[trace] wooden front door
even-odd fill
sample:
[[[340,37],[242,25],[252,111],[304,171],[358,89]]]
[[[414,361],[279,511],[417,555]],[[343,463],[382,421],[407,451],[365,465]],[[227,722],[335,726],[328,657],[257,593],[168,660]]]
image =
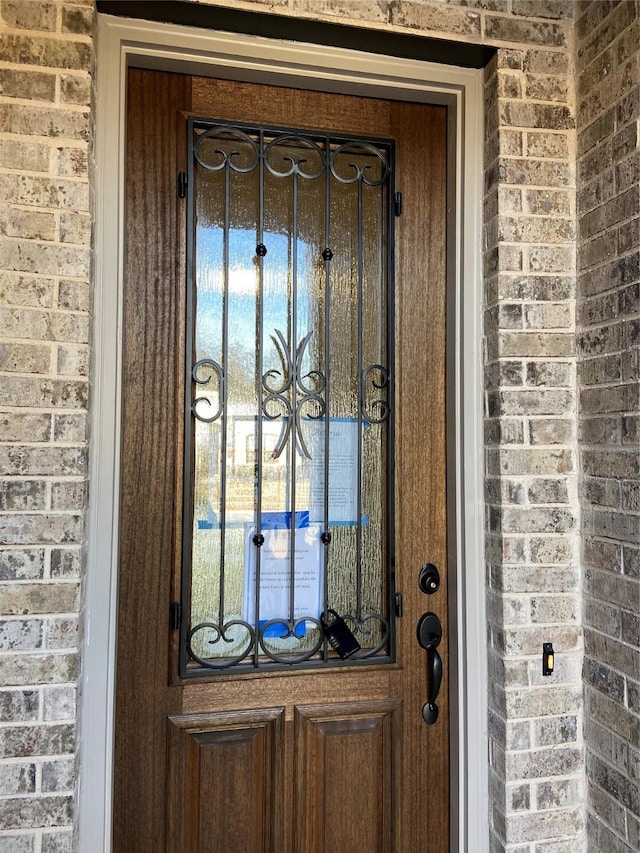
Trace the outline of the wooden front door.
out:
[[[114,850],[120,853],[211,851],[362,853],[417,850],[443,853],[449,849],[445,419],[446,213],[446,108],[132,70],[128,80],[123,389],[123,422],[114,812]],[[302,298],[290,296],[311,265],[282,233],[305,190],[303,177],[267,214],[275,179],[289,165],[328,175],[341,146],[348,155],[337,195],[355,177],[359,190],[338,202],[358,233],[334,227],[333,250],[317,238],[316,276]],[[315,446],[330,447],[329,425],[338,431],[342,462],[322,467],[323,495],[314,511],[309,480],[282,480],[286,573],[298,548],[298,513],[313,576],[306,623],[292,592],[297,576],[280,590],[292,603],[288,617],[274,620],[260,586],[267,574],[266,546],[276,534],[268,526],[278,479],[287,466],[303,472]],[[247,214],[235,212],[241,177],[255,167],[257,201],[252,201],[252,315],[247,319],[229,284],[235,262],[233,234],[249,230]],[[222,355],[201,359],[197,312],[205,306],[204,284],[194,296],[200,222],[208,216],[221,241],[210,249],[212,293],[221,293],[211,339]],[[361,650],[343,659],[322,634],[332,606],[331,573],[357,580],[357,607],[338,611]],[[226,365],[242,322],[261,343],[244,360],[258,366],[255,383],[235,392]],[[342,416],[330,400],[345,361],[353,360],[362,379],[353,393],[375,396]],[[319,212],[294,214],[300,247],[334,215],[321,190]],[[268,306],[268,269],[281,241],[286,283]],[[202,195],[218,198],[220,213],[202,211],[189,184],[204,167]],[[375,444],[377,479],[393,485],[370,501],[368,442]],[[366,294],[371,267],[395,287],[387,300]],[[354,340],[352,355],[328,357],[334,327]],[[393,155],[393,182],[380,189],[373,226],[363,196],[382,183]],[[239,591],[236,616],[215,609],[233,576]],[[343,476],[359,486],[335,511],[331,486]],[[426,562],[438,566],[441,586],[430,595],[418,575]],[[195,582],[194,542],[205,541],[206,580]],[[278,132],[286,150],[277,169],[267,165]],[[441,659],[443,678],[434,707],[425,707]],[[352,566],[333,557],[343,540],[357,555]],[[210,141],[209,154],[191,152],[189,133]],[[372,228],[393,251],[365,248]],[[237,158],[219,186],[211,176],[220,165]],[[257,400],[258,415],[242,403],[244,393]],[[431,628],[439,621],[443,632],[437,651]],[[330,314],[323,337],[314,318]],[[423,649],[416,633],[426,611],[435,615],[422,624]],[[312,352],[325,367],[305,368]],[[184,404],[202,388],[206,400]],[[195,444],[204,429],[204,458]],[[368,364],[369,337],[378,347]],[[333,313],[325,309],[331,281]],[[328,269],[344,267],[339,281]]]

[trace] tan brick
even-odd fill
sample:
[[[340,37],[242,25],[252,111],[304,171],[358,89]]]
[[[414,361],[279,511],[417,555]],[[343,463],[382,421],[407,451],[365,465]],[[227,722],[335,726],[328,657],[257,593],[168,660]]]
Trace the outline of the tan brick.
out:
[[[575,380],[575,372],[572,364],[564,362],[538,361],[528,362],[526,366],[526,383],[528,386],[541,387],[560,387],[573,388]]]
[[[39,72],[0,68],[0,94],[6,97],[46,101],[55,101],[56,78],[54,74],[47,74]]]
[[[42,579],[44,575],[45,549],[30,548],[26,549],[5,549],[0,550],[0,580],[4,581],[21,580],[33,580]],[[3,694],[0,692],[0,720],[4,721],[2,714],[3,702]]]
[[[62,380],[36,377],[31,378],[8,376],[3,380],[0,396],[3,405],[18,406],[73,408],[86,408],[87,400],[87,381]]]
[[[57,228],[56,218],[53,213],[47,213],[30,210],[10,209],[6,208],[0,211],[0,235],[20,238],[50,241],[55,239]]]
[[[71,243],[83,245],[89,245],[91,238],[91,218],[88,214],[70,213],[63,213],[60,218],[60,241],[66,243]]]
[[[45,346],[12,343],[0,343],[0,371],[24,373],[49,373],[51,365],[51,347]]]
[[[23,141],[14,141],[10,139],[0,139],[0,167],[24,171],[47,172],[50,166],[51,150],[48,145]]]
[[[53,304],[54,281],[50,278],[18,275],[3,272],[0,276],[0,303],[6,306],[23,306],[28,307],[51,308]]]
[[[57,148],[58,175],[70,177],[86,177],[89,171],[88,160],[88,153],[86,147],[68,147],[66,148]]]
[[[544,158],[567,159],[569,156],[569,139],[566,133],[536,132],[529,130],[526,134],[526,138],[525,151],[527,156],[534,158]]]
[[[568,450],[562,449],[544,450],[537,448],[529,450],[522,450],[507,448],[496,451],[497,457],[498,469],[496,473],[501,473],[507,475],[547,475],[571,473],[574,469],[572,453]]]
[[[6,447],[0,446],[0,475],[15,476],[77,476],[86,474],[86,455],[84,449],[76,447],[37,446],[24,447],[17,445]]]
[[[71,650],[79,647],[80,632],[78,617],[73,616],[71,617],[60,617],[47,619],[45,627],[45,647],[49,649],[62,649]]]
[[[89,250],[76,247],[71,248],[55,244],[31,243],[18,243],[6,241],[0,241],[0,264],[15,272],[36,273],[46,272],[50,274],[65,276],[76,276],[82,278],[88,278],[90,273],[90,264],[91,256]]]
[[[527,249],[527,256],[526,269],[533,273],[572,273],[575,269],[575,252],[573,246],[532,246]],[[556,293],[555,299],[559,299],[564,298]]]
[[[7,337],[24,338],[81,343],[87,343],[89,334],[88,319],[87,315],[68,312],[56,311],[42,311],[12,307],[4,309],[0,308],[0,322]]]
[[[7,27],[14,29],[22,29],[48,31],[53,31],[56,27],[56,4],[52,2],[33,2],[33,0],[4,0],[0,6],[0,14]]]
[[[61,86],[60,90],[61,96],[61,102],[67,104],[75,104],[85,106],[91,105],[91,78],[87,75],[73,75],[63,74],[61,77]]]
[[[501,337],[501,353],[504,357],[525,356],[548,356],[565,357],[573,355],[575,344],[573,336],[567,333],[543,332],[502,332]]]
[[[78,675],[78,659],[76,654],[52,654],[26,655],[18,653],[3,655],[2,666],[0,670],[0,685],[5,687],[39,684],[59,684],[67,682],[75,682]]]
[[[78,583],[58,582],[56,583],[33,583],[3,584],[3,595],[1,611],[4,615],[40,614],[55,613],[68,613],[77,611],[79,602],[79,587]]]
[[[82,530],[82,519],[78,516],[67,514],[31,514],[22,513],[15,515],[0,516],[0,544],[12,546],[25,545],[47,545],[65,543],[73,544],[81,542]],[[76,607],[62,607],[62,612]],[[5,598],[9,592],[5,589]],[[46,612],[56,612],[55,605],[53,611]]]
[[[0,480],[0,512],[16,512],[34,510],[45,510],[47,503],[47,485],[44,481],[24,480]]]
[[[525,97],[540,101],[554,101],[558,103],[567,103],[569,99],[569,80],[565,77],[552,77],[540,74],[527,74],[525,84]]]
[[[88,211],[89,196],[88,185],[82,182],[70,180],[22,175],[0,175],[0,188],[7,203],[15,203],[19,205],[31,205],[48,208],[58,208],[67,210]]]
[[[0,37],[0,52],[3,56],[5,61],[21,65],[46,66],[59,68],[84,70],[90,67],[92,48],[88,42],[84,42],[23,35],[6,34]]]
[[[88,112],[77,109],[70,109],[64,110],[52,108],[6,103],[0,103],[0,132],[16,134],[55,138],[62,137],[74,140],[88,140],[90,128],[90,117]]]
[[[88,376],[89,368],[89,350],[87,346],[81,345],[67,345],[58,347],[57,371],[58,375],[65,376],[83,377]]]
[[[508,42],[528,45],[532,44],[561,47],[567,44],[567,29],[554,23],[528,21],[507,17],[503,17],[487,14],[485,18],[485,37],[490,43]]]
[[[92,4],[85,6],[64,6],[62,12],[62,32],[89,36],[93,33],[95,22],[95,10]]]
[[[26,651],[40,649],[43,643],[43,629],[42,620],[34,619],[12,619],[6,620],[0,619],[0,652],[15,651]]]
[[[535,329],[566,329],[572,327],[573,323],[573,314],[572,305],[565,303],[539,303],[535,304],[527,304],[524,308],[524,323],[526,328]]]
[[[574,429],[572,421],[563,419],[532,419],[529,423],[529,436],[531,443],[535,445],[544,444],[565,444],[573,439]]]
[[[393,25],[430,32],[437,31],[442,33],[480,37],[480,15],[462,8],[458,9],[435,2],[411,2],[411,0],[400,0],[390,8],[390,20]]]
[[[56,442],[77,443],[82,443],[86,440],[87,434],[87,419],[86,414],[74,414],[56,413],[54,417],[54,437]]]
[[[51,577],[70,580],[80,578],[83,566],[82,557],[79,548],[53,548],[51,554]]]
[[[565,216],[571,215],[572,209],[572,194],[568,191],[561,191],[537,189],[527,189],[524,193],[524,203],[523,208],[524,212],[537,215],[550,216],[558,215]]]
[[[46,721],[55,721],[57,722],[65,720],[74,721],[76,717],[76,688],[72,685],[63,685],[59,686],[45,687],[42,692],[43,694],[43,719]]]
[[[52,484],[51,505],[52,510],[84,510],[86,503],[86,483],[83,481],[65,481]]]
[[[58,295],[58,307],[63,310],[88,312],[90,310],[91,302],[91,290],[90,285],[85,282],[81,282],[70,280],[61,280],[59,284]]]
[[[570,539],[563,535],[532,537],[529,544],[532,563],[547,565],[558,564],[562,565],[570,563],[573,551],[572,543]]]
[[[387,3],[383,0],[324,0],[321,4],[313,0],[293,0],[292,6],[295,11],[303,14],[318,18],[336,17],[371,22],[386,23],[388,18]],[[287,3],[280,0],[280,5],[287,6]]]
[[[567,242],[572,242],[575,238],[575,226],[572,220],[564,218],[539,216],[530,217],[524,216],[501,216],[499,221],[500,227],[500,239],[509,242],[544,243],[549,244]]]
[[[25,435],[29,435],[32,442],[40,442],[49,441],[51,434],[51,426],[52,416],[48,414],[42,414],[18,412],[0,412],[0,442],[23,442]]]
[[[516,158],[509,158],[501,157],[499,164],[499,174],[500,180],[507,184],[513,184],[526,186],[555,187],[570,186],[573,181],[573,170],[570,164],[554,160],[531,160]]]

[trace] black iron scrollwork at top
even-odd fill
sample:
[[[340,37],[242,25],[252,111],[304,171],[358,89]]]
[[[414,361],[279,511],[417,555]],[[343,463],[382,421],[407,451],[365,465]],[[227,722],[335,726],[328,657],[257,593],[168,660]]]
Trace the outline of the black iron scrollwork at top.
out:
[[[388,162],[380,149],[369,143],[361,141],[355,142],[351,141],[343,144],[334,151],[331,157],[331,173],[340,183],[347,184],[359,182],[371,187],[383,185],[388,178],[390,171]],[[356,154],[377,158],[377,164],[380,169],[380,174],[375,178],[372,163],[366,162],[359,164],[349,161],[349,155],[355,156]],[[340,158],[344,159],[349,170],[353,170],[353,174],[340,174],[340,170],[343,166]]]
[[[219,171],[227,167],[237,173],[247,173],[252,171],[257,167],[261,154],[258,144],[252,136],[240,127],[229,125],[215,125],[197,137],[193,147],[194,158],[199,165],[208,171]],[[240,143],[238,148],[233,148],[233,143]]]
[[[238,173],[252,172],[263,161],[266,169],[275,177],[288,177],[294,174],[310,181],[319,177],[328,169],[336,180],[343,184],[360,182],[367,186],[375,187],[386,183],[390,173],[390,166],[383,150],[370,142],[355,139],[344,141],[325,136],[293,132],[282,133],[266,140],[261,145],[257,137],[258,128],[245,128],[236,125],[216,124],[197,135],[193,148],[195,161],[206,171],[219,171],[227,168]]]
[[[302,364],[307,347],[313,335],[311,331],[299,342],[294,358],[282,333],[277,328],[271,338],[275,346],[282,364],[282,370],[273,369],[266,371],[262,378],[262,384],[265,395],[262,402],[262,410],[265,417],[271,420],[283,417],[283,429],[273,454],[273,458],[278,458],[284,449],[291,433],[292,422],[294,424],[297,445],[302,455],[310,460],[311,456],[304,438],[301,421],[303,409],[307,408],[307,416],[313,419],[320,419],[325,415],[326,405],[322,395],[326,387],[326,378],[320,370],[313,370],[303,375]],[[277,385],[271,380],[280,378]],[[312,385],[308,384],[305,380],[312,380]],[[291,392],[300,391],[300,396]],[[292,396],[296,404],[292,405]]]

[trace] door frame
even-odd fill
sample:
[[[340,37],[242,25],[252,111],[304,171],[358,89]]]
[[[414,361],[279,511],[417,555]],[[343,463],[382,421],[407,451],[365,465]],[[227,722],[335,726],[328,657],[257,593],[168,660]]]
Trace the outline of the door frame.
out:
[[[470,840],[488,850],[487,671],[483,513],[481,210],[482,198],[483,106],[483,71],[323,46],[283,41],[98,15],[96,136],[95,259],[90,474],[80,712],[79,851],[110,851],[111,839],[117,602],[123,258],[124,130],[127,67],[133,66],[232,79],[446,105],[449,109],[448,144],[448,293],[448,468],[451,755],[450,770],[451,850],[470,850]]]

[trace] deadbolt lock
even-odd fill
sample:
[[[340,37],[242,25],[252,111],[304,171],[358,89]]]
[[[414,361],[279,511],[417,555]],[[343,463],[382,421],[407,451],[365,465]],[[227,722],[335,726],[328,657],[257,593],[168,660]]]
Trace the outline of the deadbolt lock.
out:
[[[438,570],[434,564],[428,563],[421,567],[418,580],[419,587],[424,593],[429,595],[434,593],[440,588],[440,578]]]

